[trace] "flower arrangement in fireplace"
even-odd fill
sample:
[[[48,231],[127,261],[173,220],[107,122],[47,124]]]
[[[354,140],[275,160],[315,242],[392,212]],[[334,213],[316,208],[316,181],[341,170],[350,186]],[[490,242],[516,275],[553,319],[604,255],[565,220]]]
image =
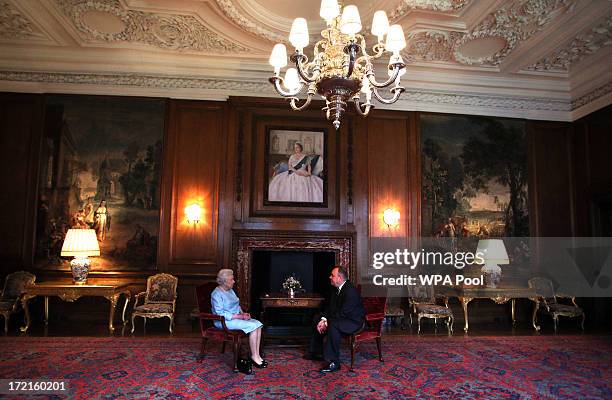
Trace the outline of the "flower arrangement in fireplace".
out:
[[[301,283],[295,276],[291,275],[291,276],[287,277],[283,283],[282,286],[283,291],[288,293],[291,297],[292,296],[296,293],[304,291],[304,290]]]

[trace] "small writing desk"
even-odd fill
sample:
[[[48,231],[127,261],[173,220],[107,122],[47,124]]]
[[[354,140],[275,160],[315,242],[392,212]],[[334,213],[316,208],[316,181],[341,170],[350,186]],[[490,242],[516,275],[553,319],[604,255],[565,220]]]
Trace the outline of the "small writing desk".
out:
[[[504,304],[510,300],[511,304],[512,322],[515,323],[515,300],[519,298],[523,298],[531,300],[534,304],[532,319],[532,324],[535,330],[539,332],[540,328],[536,322],[536,318],[539,305],[539,298],[534,289],[518,287],[502,287],[496,288],[478,287],[442,286],[436,287],[436,294],[446,297],[457,297],[462,305],[464,317],[464,331],[467,332],[469,328],[468,315],[468,305],[473,299],[480,298],[484,298],[492,300],[498,304]]]
[[[48,325],[49,317],[49,297],[52,296],[58,297],[64,301],[72,302],[83,296],[92,296],[103,297],[109,300],[110,304],[109,327],[110,334],[114,331],[113,322],[115,311],[119,298],[123,294],[126,300],[123,308],[122,323],[126,322],[125,315],[126,309],[131,297],[131,294],[128,288],[129,284],[93,284],[77,285],[65,282],[42,282],[26,287],[22,299],[22,305],[25,312],[26,321],[26,325],[20,329],[23,332],[27,332],[31,322],[28,304],[29,300],[39,296],[44,296],[45,300],[44,306],[45,312],[45,325]]]

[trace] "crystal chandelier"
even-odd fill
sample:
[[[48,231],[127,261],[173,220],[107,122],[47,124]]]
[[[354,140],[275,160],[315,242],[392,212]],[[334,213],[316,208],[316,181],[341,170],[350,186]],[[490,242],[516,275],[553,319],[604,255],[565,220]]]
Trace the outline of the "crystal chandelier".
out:
[[[295,53],[289,58],[296,66],[286,70],[284,78],[280,76],[281,69],[287,65],[287,52],[284,44],[276,44],[273,49],[269,61],[274,68],[274,76],[269,79],[281,96],[289,98],[292,109],[299,111],[306,109],[317,93],[325,99],[326,105],[323,109],[328,120],[332,120],[336,130],[340,125],[340,120],[349,100],[352,100],[358,113],[366,117],[373,106],[371,102],[372,94],[380,103],[391,104],[397,101],[404,89],[400,84],[400,78],[406,71],[400,52],[406,45],[404,34],[400,25],[389,25],[385,11],[378,11],[374,14],[371,31],[378,39],[370,54],[366,50],[365,37],[359,33],[362,28],[358,8],[354,5],[345,6],[341,15],[338,0],[321,0],[320,16],[327,22],[327,28],[320,33],[323,38],[314,45],[312,62],[302,51],[310,43],[306,19],[302,18],[295,18],[288,39],[295,48]],[[388,66],[388,80],[379,83],[375,76],[373,61],[381,57],[386,51],[391,53]],[[300,105],[297,95],[307,86],[307,97],[304,103]],[[379,93],[379,89],[390,87],[391,98],[385,98]],[[360,100],[363,93],[366,102]]]

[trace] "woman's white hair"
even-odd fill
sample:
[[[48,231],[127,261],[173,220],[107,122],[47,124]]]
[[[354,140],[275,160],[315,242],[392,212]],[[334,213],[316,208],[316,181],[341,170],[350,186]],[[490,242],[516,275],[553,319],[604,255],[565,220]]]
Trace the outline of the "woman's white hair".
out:
[[[224,285],[227,280],[231,276],[233,276],[233,270],[229,269],[222,269],[218,271],[216,280],[219,285]]]

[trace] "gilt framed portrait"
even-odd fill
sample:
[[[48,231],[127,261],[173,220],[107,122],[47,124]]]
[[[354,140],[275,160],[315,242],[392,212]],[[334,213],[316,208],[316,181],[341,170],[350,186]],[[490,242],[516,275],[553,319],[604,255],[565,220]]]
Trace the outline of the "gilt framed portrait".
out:
[[[264,205],[270,205],[316,207],[325,207],[327,203],[327,181],[326,177],[327,159],[326,145],[327,141],[327,130],[314,128],[286,129],[271,127],[267,127],[265,137],[265,154]]]

